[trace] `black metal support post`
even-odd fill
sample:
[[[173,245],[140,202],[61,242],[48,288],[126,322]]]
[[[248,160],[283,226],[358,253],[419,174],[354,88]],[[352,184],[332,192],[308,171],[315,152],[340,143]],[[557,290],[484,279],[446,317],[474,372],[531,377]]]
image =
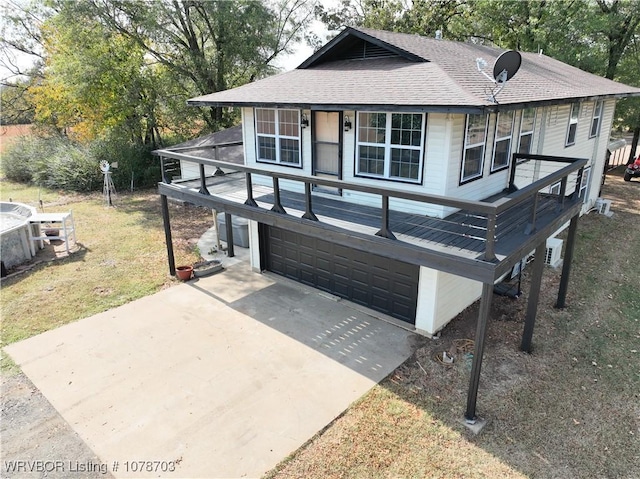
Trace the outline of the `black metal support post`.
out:
[[[312,210],[311,186],[311,183],[305,181],[305,212],[302,217],[302,218],[314,221],[318,221],[318,219]]]
[[[202,194],[206,195],[210,195],[210,193],[207,188],[206,186],[205,169],[205,165],[203,164],[199,164],[200,180],[200,186],[199,193]]]
[[[244,204],[247,205],[256,207],[258,206],[256,202],[253,197],[252,180],[252,178],[251,173],[247,172],[245,175],[246,179],[247,199]]]
[[[467,400],[467,408],[465,414],[466,422],[473,423],[477,420],[476,411],[476,405],[480,374],[481,370],[485,339],[487,323],[488,321],[492,298],[494,285],[491,283],[483,283],[483,287],[479,314],[475,338],[474,353]]]
[[[283,214],[287,214],[281,203],[279,184],[279,179],[273,176],[274,205],[271,210],[272,211]]]
[[[566,196],[567,178],[566,176],[561,180],[560,197],[559,207],[561,210],[564,206]]]
[[[223,170],[220,167],[216,166],[216,169],[213,176],[224,176],[225,174]],[[219,151],[217,146],[215,147],[214,148],[214,157],[217,162],[219,159]]]
[[[396,240],[397,239],[389,227],[389,197],[386,195],[382,195],[382,226],[380,230],[375,235],[383,237],[390,239]]]
[[[525,229],[525,235],[529,235],[536,231],[536,224],[537,210],[539,197],[538,193],[533,196],[533,202],[530,220]]]
[[[161,195],[161,207],[164,226],[165,238],[167,249],[169,268],[169,272],[172,276],[176,274],[175,260],[172,241],[172,237],[170,223],[170,219],[168,205],[168,200],[166,195]]]
[[[576,234],[579,215],[576,215],[571,219],[568,231],[567,241],[563,263],[562,273],[559,288],[556,306],[556,308],[564,308],[565,306],[567,290],[571,267]]]
[[[226,230],[227,248],[227,257],[231,257],[235,256],[234,249],[233,227],[232,222],[232,215],[225,212],[225,226]]]
[[[546,239],[536,247],[532,274],[525,322],[520,349],[525,352],[531,353],[531,344],[539,300],[541,284],[543,273],[546,248]]]
[[[516,154],[512,154],[512,159],[510,172],[509,179],[508,192],[511,193],[517,190],[515,186],[515,178],[517,163],[518,157],[517,159]]]

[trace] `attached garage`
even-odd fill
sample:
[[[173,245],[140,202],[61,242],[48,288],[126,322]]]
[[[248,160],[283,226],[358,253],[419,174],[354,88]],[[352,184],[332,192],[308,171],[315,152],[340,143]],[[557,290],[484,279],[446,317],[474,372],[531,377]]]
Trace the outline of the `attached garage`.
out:
[[[261,248],[265,269],[302,283],[330,293],[415,325],[419,275],[419,266],[394,260],[371,253],[364,252],[286,230],[261,224]]]

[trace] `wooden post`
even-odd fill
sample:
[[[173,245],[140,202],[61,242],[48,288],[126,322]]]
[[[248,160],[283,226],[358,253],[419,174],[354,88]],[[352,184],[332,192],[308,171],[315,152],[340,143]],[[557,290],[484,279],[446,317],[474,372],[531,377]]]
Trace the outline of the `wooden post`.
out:
[[[515,152],[512,156],[512,160],[511,167],[509,175],[509,184],[507,189],[508,193],[516,192],[517,188],[515,186],[515,177],[518,158],[516,153]]]
[[[160,158],[161,172],[161,176],[162,182],[167,183],[167,184],[172,182],[171,181],[166,175],[166,165],[165,158],[161,156]]]
[[[465,414],[465,418],[468,423],[473,424],[477,421],[476,410],[476,404],[484,347],[487,323],[489,316],[493,292],[493,283],[483,283],[483,287],[479,314],[475,338],[474,353],[471,373],[467,399],[467,408]]]
[[[546,248],[546,239],[536,247],[532,274],[526,315],[524,329],[520,349],[525,352],[531,353],[531,343],[539,300]]]
[[[167,195],[161,195],[161,207],[163,219],[164,226],[165,238],[167,249],[169,267],[169,271],[170,275],[174,276],[176,272],[175,265],[175,261],[173,247],[169,213]]]
[[[536,229],[536,220],[539,195],[537,192],[533,197],[533,202],[531,214],[530,221],[525,228],[525,235],[529,235],[534,233]]]
[[[246,176],[247,199],[244,204],[247,205],[256,207],[258,206],[253,197],[252,182],[252,178],[251,173],[247,172],[246,172],[245,176]]]
[[[203,164],[199,164],[200,180],[201,185],[199,191],[200,194],[206,195],[210,195],[210,193],[207,188],[206,186],[205,169],[205,165]]]
[[[277,177],[273,177],[274,202],[274,204],[271,210],[272,211],[283,214],[286,214],[286,210],[282,206],[280,197],[279,180]]]
[[[380,230],[375,235],[383,237],[390,239],[396,240],[397,239],[389,227],[389,197],[386,195],[382,195],[382,226]]]
[[[568,231],[567,243],[566,245],[561,278],[560,282],[556,308],[564,308],[565,306],[567,290],[571,267],[573,253],[579,216],[578,214],[571,219]]]
[[[305,202],[306,210],[302,217],[302,218],[307,219],[314,221],[318,221],[318,219],[312,210],[311,186],[311,183],[305,181]]]

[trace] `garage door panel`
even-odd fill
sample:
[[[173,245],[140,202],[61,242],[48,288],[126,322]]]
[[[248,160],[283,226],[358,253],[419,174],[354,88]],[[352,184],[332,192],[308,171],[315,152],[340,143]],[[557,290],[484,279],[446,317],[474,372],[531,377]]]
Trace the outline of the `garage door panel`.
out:
[[[350,269],[347,264],[346,266],[345,264],[334,261],[333,264],[333,271],[336,276],[338,276],[342,278],[349,279],[350,275]]]
[[[268,270],[347,299],[414,324],[417,299],[417,290],[419,270],[418,266],[389,259],[369,252],[361,251],[328,242],[322,239],[310,237],[273,227],[261,225],[266,229],[262,247],[266,253],[266,266]]]
[[[315,261],[316,268],[320,274],[325,274],[328,276],[332,275],[331,269],[332,271],[331,263],[330,261],[322,258],[316,258],[316,263]]]

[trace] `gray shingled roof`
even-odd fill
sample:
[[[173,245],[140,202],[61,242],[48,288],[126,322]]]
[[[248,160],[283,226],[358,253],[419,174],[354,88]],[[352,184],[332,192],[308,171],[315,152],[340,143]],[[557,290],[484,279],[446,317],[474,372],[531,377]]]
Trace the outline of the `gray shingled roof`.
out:
[[[498,106],[488,99],[494,85],[477,70],[476,59],[481,56],[490,66],[503,51],[480,45],[432,39],[415,35],[374,30],[349,28],[302,64],[303,67],[236,88],[188,100],[190,104],[218,106],[271,106],[309,108],[326,108],[385,109],[401,107],[408,110],[474,111],[487,108],[494,109]],[[609,80],[583,71],[541,54],[523,53],[521,69],[506,85],[497,97],[498,105],[515,107],[525,104],[544,104],[559,103],[586,98],[620,97],[640,94],[640,89]],[[406,58],[398,57],[329,61],[321,61],[348,36],[354,36],[383,45],[387,44],[410,54]],[[425,61],[414,61],[417,56]]]

